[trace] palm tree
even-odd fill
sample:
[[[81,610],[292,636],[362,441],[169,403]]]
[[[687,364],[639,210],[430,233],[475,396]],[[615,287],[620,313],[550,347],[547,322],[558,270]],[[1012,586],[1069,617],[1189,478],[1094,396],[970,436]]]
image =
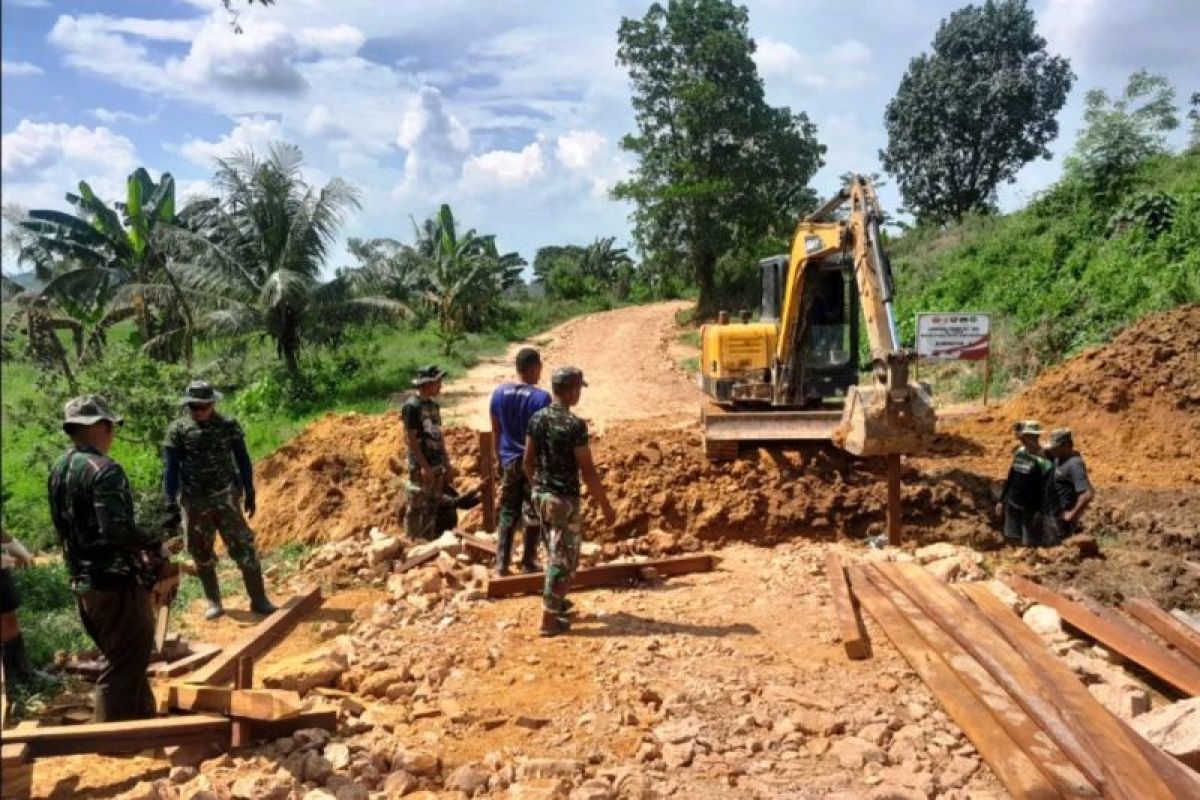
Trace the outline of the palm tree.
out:
[[[213,307],[204,314],[200,323],[215,334],[236,335],[260,332],[274,341],[277,353],[293,376],[299,375],[299,354],[305,341],[313,338],[320,318],[346,311],[349,306],[402,313],[403,308],[380,297],[351,297],[342,278],[322,285],[319,273],[347,211],[360,208],[358,191],[338,177],[317,190],[301,178],[302,152],[292,144],[272,144],[265,159],[248,150],[219,161],[215,181],[222,198],[196,214],[190,230],[175,228],[170,234],[177,262],[172,269],[184,287],[207,295]]]
[[[632,259],[628,254],[627,249],[614,247],[615,237],[597,238],[584,249],[580,259],[580,270],[585,276],[594,278],[604,285],[611,285],[616,279],[620,270],[624,267],[632,267]]]

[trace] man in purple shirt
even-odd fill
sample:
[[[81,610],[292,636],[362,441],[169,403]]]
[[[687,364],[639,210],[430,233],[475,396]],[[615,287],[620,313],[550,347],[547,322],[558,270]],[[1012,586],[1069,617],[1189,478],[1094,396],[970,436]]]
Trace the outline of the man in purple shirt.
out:
[[[550,394],[537,386],[541,376],[542,364],[539,353],[531,348],[521,348],[516,357],[516,370],[520,381],[502,384],[494,390],[490,403],[491,426],[502,476],[501,482],[496,574],[502,576],[509,574],[514,532],[519,520],[524,522],[524,541],[522,567],[525,572],[537,572],[537,546],[539,527],[530,505],[530,486],[522,467],[527,428],[530,417],[553,402]]]

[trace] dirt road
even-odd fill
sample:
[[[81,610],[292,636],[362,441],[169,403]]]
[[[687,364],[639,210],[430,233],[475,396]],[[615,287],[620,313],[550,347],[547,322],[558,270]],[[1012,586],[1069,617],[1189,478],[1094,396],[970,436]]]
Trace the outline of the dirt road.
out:
[[[578,412],[589,421],[594,432],[602,432],[615,422],[631,420],[654,420],[664,427],[688,426],[698,418],[697,387],[680,369],[675,356],[680,329],[675,322],[676,314],[691,304],[685,301],[674,301],[592,314],[570,320],[530,342],[514,345],[502,359],[487,360],[474,368],[464,378],[447,385],[444,390],[446,423],[484,430],[489,426],[487,403],[494,386],[513,378],[513,360],[518,349],[527,344],[541,350],[546,368],[542,384],[548,387],[550,373],[556,366],[573,365],[583,370],[588,383]]]

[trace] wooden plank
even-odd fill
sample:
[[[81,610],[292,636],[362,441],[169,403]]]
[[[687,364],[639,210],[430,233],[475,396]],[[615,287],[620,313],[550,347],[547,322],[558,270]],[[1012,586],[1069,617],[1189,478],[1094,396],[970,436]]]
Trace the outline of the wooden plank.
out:
[[[630,584],[639,580],[639,570],[648,567],[654,568],[662,577],[699,572],[711,571],[715,565],[715,560],[711,553],[646,561],[608,564],[578,570],[572,578],[568,588],[574,589]],[[541,592],[545,581],[544,573],[538,572],[491,579],[488,584],[487,596],[493,598]]]
[[[147,670],[148,676],[158,678],[173,678],[187,674],[209,662],[221,652],[222,648],[216,645],[204,643],[188,643],[191,651],[188,655],[171,662],[160,662],[150,665]]]
[[[28,763],[31,759],[29,747],[27,743],[11,743],[5,742],[0,747],[0,767],[6,768]]]
[[[459,539],[463,549],[485,559],[491,559],[495,557],[497,553],[497,547],[495,543],[487,539],[463,532],[455,531],[456,535]]]
[[[299,715],[302,710],[302,702],[299,694],[293,691],[264,689],[238,689],[188,684],[173,684],[169,687],[168,702],[169,707],[179,710],[211,713],[248,719],[270,721],[293,718]]]
[[[298,730],[309,728],[319,728],[330,731],[335,731],[337,722],[337,710],[333,708],[321,708],[303,712],[292,719],[270,721],[247,720],[235,729],[237,736],[232,742],[233,747],[249,746],[257,742],[268,741],[293,735]]]
[[[1044,605],[1054,608],[1066,622],[1111,650],[1136,663],[1168,684],[1189,696],[1200,696],[1200,667],[1169,651],[1143,634],[1131,625],[1115,617],[1101,617],[1084,606],[1047,588],[1017,576],[1010,576],[1004,580],[1016,591]]]
[[[1174,617],[1145,597],[1126,601],[1122,606],[1125,611],[1148,627],[1180,653],[1200,666],[1200,634],[1189,626]]]
[[[478,438],[478,443],[480,454],[479,467],[482,474],[481,497],[484,530],[491,532],[496,531],[495,476],[495,446],[492,431],[479,431]]]
[[[24,800],[31,796],[32,780],[34,767],[28,744],[14,744],[4,743],[0,748],[0,798],[7,800]]]
[[[244,657],[255,659],[259,658],[275,646],[283,638],[308,614],[320,607],[323,601],[320,589],[315,588],[306,594],[293,597],[275,612],[264,619],[232,645],[224,649],[218,657],[192,674],[186,682],[196,684],[218,685],[231,681],[234,677],[238,660]]]
[[[983,618],[974,607],[945,583],[914,563],[877,566],[878,574],[885,576],[985,668],[992,677],[1030,716],[1096,787],[1106,787],[1108,780],[1101,763],[1096,755],[1055,703],[1050,689],[1028,663]]]
[[[1130,731],[1094,698],[1066,664],[1050,652],[1041,638],[1004,605],[985,584],[958,584],[958,588],[979,610],[985,619],[1030,665],[1048,684],[1078,730],[1085,731],[1088,740],[1116,783],[1121,786],[1136,788],[1140,796],[1169,798],[1179,795],[1172,783],[1181,784],[1181,780],[1162,774],[1163,770],[1146,759],[1136,740],[1141,740],[1140,736],[1129,737]]]
[[[393,571],[398,574],[403,573],[434,560],[443,551],[434,547],[420,554],[407,559],[398,567]]]
[[[867,659],[871,654],[869,641],[854,598],[851,592],[841,560],[836,552],[830,551],[826,559],[826,574],[829,581],[834,614],[840,637],[847,655],[851,659]]]
[[[855,595],[884,631],[887,636],[924,682],[951,718],[957,723],[1004,786],[1018,800],[1047,800],[1064,797],[1014,739],[951,666],[951,661],[973,661],[963,654],[958,658],[927,643],[912,623],[865,575],[859,566],[850,569],[851,584]],[[1005,697],[997,687],[995,698]],[[1018,711],[1015,718],[1026,717]],[[1087,784],[1079,776],[1084,789]]]
[[[168,746],[215,743],[223,747],[228,745],[231,722],[223,716],[207,715],[188,715],[144,720],[77,725],[41,727],[27,731],[16,729],[4,732],[5,744],[28,744],[32,758],[85,754],[105,754],[134,752]]]

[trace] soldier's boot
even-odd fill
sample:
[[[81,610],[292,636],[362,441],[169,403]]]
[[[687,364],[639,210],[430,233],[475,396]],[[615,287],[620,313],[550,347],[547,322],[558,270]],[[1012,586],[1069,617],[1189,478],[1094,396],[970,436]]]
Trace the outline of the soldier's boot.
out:
[[[552,637],[569,632],[570,628],[570,624],[568,620],[557,612],[547,609],[543,609],[541,627],[539,633],[542,637]]]
[[[497,548],[497,558],[495,568],[495,574],[500,577],[506,576],[510,574],[510,564],[514,530],[510,527],[503,527],[498,531]]]
[[[537,547],[540,536],[540,531],[536,528],[526,527],[523,532],[523,546],[522,569],[525,574],[538,572],[537,557]]]
[[[267,615],[273,613],[278,609],[267,597],[262,573],[260,569],[244,568],[242,572],[247,592],[250,599],[250,610],[256,614]]]
[[[6,680],[17,683],[39,680],[48,680],[52,677],[44,672],[35,669],[30,665],[22,636],[18,634],[15,638],[0,645],[3,650],[3,664]]]
[[[198,568],[196,574],[201,583],[205,597],[208,601],[208,605],[204,613],[204,619],[209,620],[215,620],[224,614],[222,603],[219,582],[215,567],[210,567],[204,568]]]

